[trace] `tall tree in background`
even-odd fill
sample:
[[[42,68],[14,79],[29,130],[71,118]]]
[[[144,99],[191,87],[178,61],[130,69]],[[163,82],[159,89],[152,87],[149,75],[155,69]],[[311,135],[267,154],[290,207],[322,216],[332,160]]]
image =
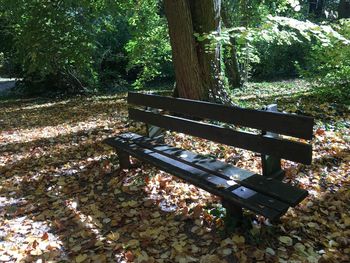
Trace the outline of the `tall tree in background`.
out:
[[[225,52],[223,60],[224,60],[225,68],[225,74],[228,80],[228,84],[232,87],[235,88],[240,87],[242,83],[240,73],[239,65],[237,56],[236,43],[234,38],[230,37],[230,45],[225,47],[224,53]],[[228,8],[228,1],[227,1],[223,3],[222,10],[222,15],[221,15],[224,27],[229,28],[235,27],[234,26],[234,25],[230,19],[230,13],[229,15],[230,10]]]
[[[324,11],[325,1],[323,0],[309,0],[309,14],[313,15],[315,18],[319,18],[323,16]]]
[[[339,18],[350,18],[350,0],[340,0],[339,4],[338,9]]]
[[[176,89],[179,96],[181,97],[199,100],[210,100],[222,103],[230,103],[229,97],[225,91],[223,83],[223,76],[221,68],[221,52],[219,42],[215,46],[208,49],[209,40],[198,41],[195,37],[195,33],[200,36],[208,33],[215,32],[220,36],[221,26],[221,0],[165,0],[164,2],[166,15],[168,22],[171,46],[176,79]]]

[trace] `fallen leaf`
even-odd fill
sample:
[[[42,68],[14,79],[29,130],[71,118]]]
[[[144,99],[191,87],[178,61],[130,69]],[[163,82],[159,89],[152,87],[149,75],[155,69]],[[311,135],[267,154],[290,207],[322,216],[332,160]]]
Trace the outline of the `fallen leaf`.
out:
[[[132,262],[134,260],[134,256],[132,252],[130,251],[126,251],[128,252],[124,252],[126,253],[124,254],[126,259],[127,259],[128,262]]]
[[[274,250],[272,248],[268,247],[265,249],[265,251],[266,253],[273,256],[276,254]]]
[[[42,235],[41,239],[43,240],[47,240],[49,236],[47,232],[46,232]]]
[[[88,258],[87,254],[80,254],[75,258],[75,262],[78,263],[80,263],[84,261]]]
[[[232,238],[232,241],[237,244],[244,244],[245,242],[245,238],[242,236],[238,235],[234,235]]]
[[[280,242],[288,246],[292,246],[293,245],[293,241],[292,238],[291,238],[287,236],[280,236],[279,239]]]
[[[111,232],[111,233],[107,235],[107,238],[113,241],[117,241],[120,237],[120,233],[118,232]]]

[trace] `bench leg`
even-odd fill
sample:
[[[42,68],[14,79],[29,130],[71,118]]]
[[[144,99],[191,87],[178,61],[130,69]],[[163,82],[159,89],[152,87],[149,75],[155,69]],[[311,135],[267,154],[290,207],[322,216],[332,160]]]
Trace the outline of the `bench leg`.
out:
[[[242,208],[238,206],[227,200],[222,200],[222,205],[226,210],[226,215],[224,220],[226,233],[227,232],[232,232],[236,227],[241,225],[243,221],[243,215]]]
[[[116,149],[119,160],[120,165],[120,169],[126,169],[131,168],[130,155],[126,152],[122,150],[118,149]]]

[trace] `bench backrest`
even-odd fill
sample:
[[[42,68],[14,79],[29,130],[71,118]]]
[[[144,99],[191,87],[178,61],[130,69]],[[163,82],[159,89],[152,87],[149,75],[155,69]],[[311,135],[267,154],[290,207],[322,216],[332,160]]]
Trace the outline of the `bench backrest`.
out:
[[[200,101],[129,92],[128,97],[128,103],[136,107],[129,106],[129,118],[166,129],[187,134],[206,139],[216,142],[260,153],[263,155],[269,155],[305,164],[310,164],[312,159],[312,146],[307,143],[289,139],[269,135],[270,132],[293,137],[308,140],[312,139],[314,119],[310,117],[284,113],[240,108]],[[258,134],[236,130],[215,124],[205,123],[197,120],[200,119],[207,120],[256,129],[264,132]],[[158,109],[165,111],[159,113],[137,108],[137,106],[143,106]]]

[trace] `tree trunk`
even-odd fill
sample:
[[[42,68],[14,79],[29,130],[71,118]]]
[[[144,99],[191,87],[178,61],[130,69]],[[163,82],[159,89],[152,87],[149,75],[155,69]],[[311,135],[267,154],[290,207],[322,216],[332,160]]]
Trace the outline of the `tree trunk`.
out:
[[[241,87],[241,80],[239,72],[239,65],[237,59],[237,55],[235,47],[234,39],[230,39],[231,46],[230,46],[226,48],[228,52],[224,55],[225,71],[226,76],[228,80],[229,84],[230,87],[235,88]]]
[[[196,43],[194,38],[194,34],[191,14],[188,0],[165,0],[164,3],[166,16],[168,21],[169,32],[172,49],[172,54],[176,80],[176,92],[180,97],[199,100],[209,100],[209,93],[202,84],[199,62],[197,56]]]
[[[211,100],[222,103],[229,104],[231,100],[225,90],[222,79],[223,75],[221,69],[221,55],[220,44],[216,44],[215,48],[207,49],[208,40],[198,42],[195,38],[194,33],[201,34],[215,31],[219,36],[221,29],[221,18],[220,14],[221,4],[221,0],[164,0],[165,10],[166,16],[168,21],[170,40],[172,48],[173,61],[175,70],[177,94],[181,97],[200,100]]]
[[[230,87],[235,88],[239,87],[242,85],[241,80],[238,60],[237,58],[237,54],[235,46],[236,46],[235,40],[231,37],[230,38],[230,46],[226,47],[225,49],[226,53],[224,55],[225,73],[229,83],[228,83]],[[223,23],[226,28],[229,28],[234,26],[232,22],[230,21],[229,16],[229,12],[227,9],[227,5],[223,5],[222,13],[222,17]]]
[[[223,85],[221,67],[221,45],[218,43],[213,47],[209,49],[208,46],[210,43],[208,39],[203,41],[197,42],[197,53],[202,81],[202,85],[211,92],[211,96],[216,100],[220,100],[220,98],[216,98],[223,89]],[[194,31],[200,35],[201,35],[215,31],[218,36],[221,32],[221,18],[220,14],[221,6],[221,0],[192,0],[190,3]]]
[[[323,16],[324,4],[324,0],[309,0],[309,14],[311,14],[316,18],[321,18]]]
[[[350,0],[340,0],[338,7],[338,15],[340,19],[345,18],[350,18]]]

